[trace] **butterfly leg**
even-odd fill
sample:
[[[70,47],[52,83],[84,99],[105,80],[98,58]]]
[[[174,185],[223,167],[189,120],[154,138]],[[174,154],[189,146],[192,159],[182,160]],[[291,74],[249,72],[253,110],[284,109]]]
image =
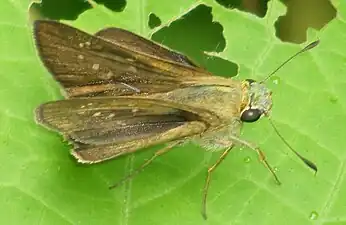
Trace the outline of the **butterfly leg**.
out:
[[[139,173],[146,167],[156,158],[161,155],[162,155],[170,150],[175,146],[179,144],[181,142],[174,142],[159,150],[155,152],[153,156],[142,164],[140,167],[136,168],[136,169],[113,185],[109,187],[109,189],[113,189],[122,184],[126,181],[132,178]]]
[[[212,166],[208,168],[208,173],[206,178],[205,185],[203,191],[202,206],[202,210],[201,212],[204,219],[207,219],[206,210],[206,203],[208,191],[210,184],[211,177],[212,173],[217,167],[226,157],[229,152],[232,148],[233,147],[229,147],[223,152],[219,158]]]
[[[233,142],[233,143],[237,145],[241,145],[249,148],[257,152],[259,159],[262,163],[269,171],[273,176],[276,182],[280,185],[281,183],[274,171],[268,162],[267,161],[264,152],[259,149],[260,148],[256,146],[251,143],[248,142],[237,137],[233,136],[230,137],[230,138]]]

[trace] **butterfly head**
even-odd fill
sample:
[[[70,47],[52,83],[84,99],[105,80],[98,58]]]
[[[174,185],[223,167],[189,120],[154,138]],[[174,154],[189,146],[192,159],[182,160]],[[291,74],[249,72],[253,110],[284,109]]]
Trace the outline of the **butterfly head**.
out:
[[[245,94],[245,103],[240,114],[240,120],[243,122],[254,122],[256,121],[264,115],[266,116],[269,115],[272,105],[272,100],[271,95],[272,93],[264,84],[251,79],[248,79],[244,81],[244,85],[246,89]]]

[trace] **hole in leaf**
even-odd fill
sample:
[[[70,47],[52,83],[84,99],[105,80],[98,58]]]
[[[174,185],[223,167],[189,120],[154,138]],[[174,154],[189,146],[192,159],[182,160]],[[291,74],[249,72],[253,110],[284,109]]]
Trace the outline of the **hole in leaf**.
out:
[[[299,0],[286,0],[282,1],[287,7],[287,11],[286,15],[279,17],[275,24],[276,30],[276,36],[283,41],[298,43],[302,43],[306,41],[307,29],[312,28],[319,30],[336,17],[336,10],[333,6],[329,0],[307,0],[303,1]]]
[[[302,43],[306,41],[307,28],[312,28],[319,30],[336,17],[336,10],[331,3],[330,0],[281,0],[282,3],[286,5],[287,9],[286,15],[279,17],[275,24],[276,32],[276,36],[283,41],[297,43]],[[251,13],[263,18],[267,11],[267,5],[270,0],[214,0],[224,7],[231,9],[237,8],[239,10]]]
[[[152,39],[184,54],[195,61],[199,65],[206,68],[211,72],[218,75],[236,76],[238,68],[237,65],[233,63],[216,56],[211,56],[204,53],[205,52],[221,52],[225,49],[226,43],[223,33],[223,28],[220,23],[214,22],[211,13],[211,8],[204,5],[200,5],[195,8],[180,18],[171,23],[168,27],[164,27],[152,35]]]
[[[42,2],[40,3],[33,3],[30,8],[29,12],[31,13],[33,8],[34,10],[35,8],[35,12],[39,13],[41,17],[48,18],[46,19],[58,20],[62,19],[71,20],[77,19],[78,15],[87,10],[91,8],[91,6],[87,1],[81,0],[72,1],[70,0],[58,0],[60,1],[52,0],[42,0]]]
[[[264,17],[266,15],[267,9],[267,4],[269,0],[215,0],[216,2],[225,7],[231,9],[236,8],[242,11],[248,12],[256,15],[260,17]]]
[[[102,4],[106,7],[113,11],[120,12],[124,10],[126,6],[127,3],[126,0],[93,0],[97,3]]]
[[[40,15],[41,19],[43,17],[48,19],[57,20],[75,20],[82,13],[87,10],[92,8],[91,4],[86,0],[73,0],[75,1],[67,0],[43,0],[39,3],[33,3],[30,8],[29,13],[34,13],[33,17],[39,17],[36,15]],[[101,4],[113,11],[120,12],[124,10],[126,6],[126,0],[94,0],[95,3]]]
[[[161,25],[161,23],[162,23],[160,18],[156,15],[154,13],[150,13],[149,15],[148,26],[152,29],[153,29]]]

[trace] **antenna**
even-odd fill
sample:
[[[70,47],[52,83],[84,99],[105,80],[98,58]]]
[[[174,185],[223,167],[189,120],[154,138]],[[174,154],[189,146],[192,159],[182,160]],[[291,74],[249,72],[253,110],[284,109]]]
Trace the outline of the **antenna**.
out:
[[[295,150],[291,146],[283,137],[279,132],[278,130],[271,119],[269,118],[268,118],[273,128],[276,133],[280,138],[286,145],[297,157],[303,161],[305,165],[306,165],[311,169],[315,171],[315,175],[316,174],[318,170],[316,165],[312,162],[306,158],[304,157]]]
[[[315,47],[319,44],[320,41],[318,40],[315,41],[309,44],[301,50],[296,53],[283,62],[280,66],[271,73],[264,79],[259,83],[264,83],[266,81],[279,70],[285,65],[297,56]]]
[[[272,120],[269,118],[268,118],[271,125],[276,133],[279,137],[284,143],[299,159],[303,161],[306,166],[315,171],[315,175],[316,174],[318,170],[316,165],[312,162],[306,158],[304,157],[295,150],[293,148],[284,138],[279,132]],[[271,73],[264,79],[259,83],[263,83],[266,81],[279,70],[285,65],[297,56],[315,47],[319,44],[320,41],[318,40],[315,41],[309,44],[301,50],[296,53],[283,62],[280,66]]]

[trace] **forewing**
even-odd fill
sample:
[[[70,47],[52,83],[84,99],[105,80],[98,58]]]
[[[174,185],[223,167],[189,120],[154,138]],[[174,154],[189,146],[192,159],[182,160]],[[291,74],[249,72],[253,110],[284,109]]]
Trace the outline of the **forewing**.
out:
[[[105,39],[115,44],[119,44],[135,51],[141,52],[167,60],[172,61],[194,67],[199,67],[187,57],[181,54],[170,50],[156,43],[146,39],[133,33],[126,30],[120,28],[116,28],[112,27],[113,28],[107,28],[101,30],[94,35]]]
[[[37,108],[36,113],[36,118],[37,122],[62,133],[65,137],[73,143],[75,148],[73,154],[82,161],[90,162],[101,161],[121,155],[145,147],[169,141],[179,140],[185,137],[203,133],[208,127],[209,123],[217,121],[219,119],[207,110],[197,109],[177,104],[168,103],[164,101],[148,99],[137,97],[118,97],[106,98],[79,98],[46,103]]]
[[[34,30],[34,34],[38,51],[41,59],[45,65],[54,77],[63,87],[67,98],[76,97],[111,96],[131,95],[141,93],[153,93],[164,92],[191,85],[187,81],[196,77],[209,77],[210,74],[201,68],[193,67],[184,63],[179,63],[165,59],[173,57],[166,57],[163,59],[153,55],[149,55],[150,51],[143,52],[139,52],[135,49],[126,45],[116,44],[113,37],[111,41],[91,35],[72,27],[64,24],[52,21],[39,20],[35,22]],[[137,50],[143,49],[144,47],[139,47]],[[161,51],[160,55],[166,55]]]

